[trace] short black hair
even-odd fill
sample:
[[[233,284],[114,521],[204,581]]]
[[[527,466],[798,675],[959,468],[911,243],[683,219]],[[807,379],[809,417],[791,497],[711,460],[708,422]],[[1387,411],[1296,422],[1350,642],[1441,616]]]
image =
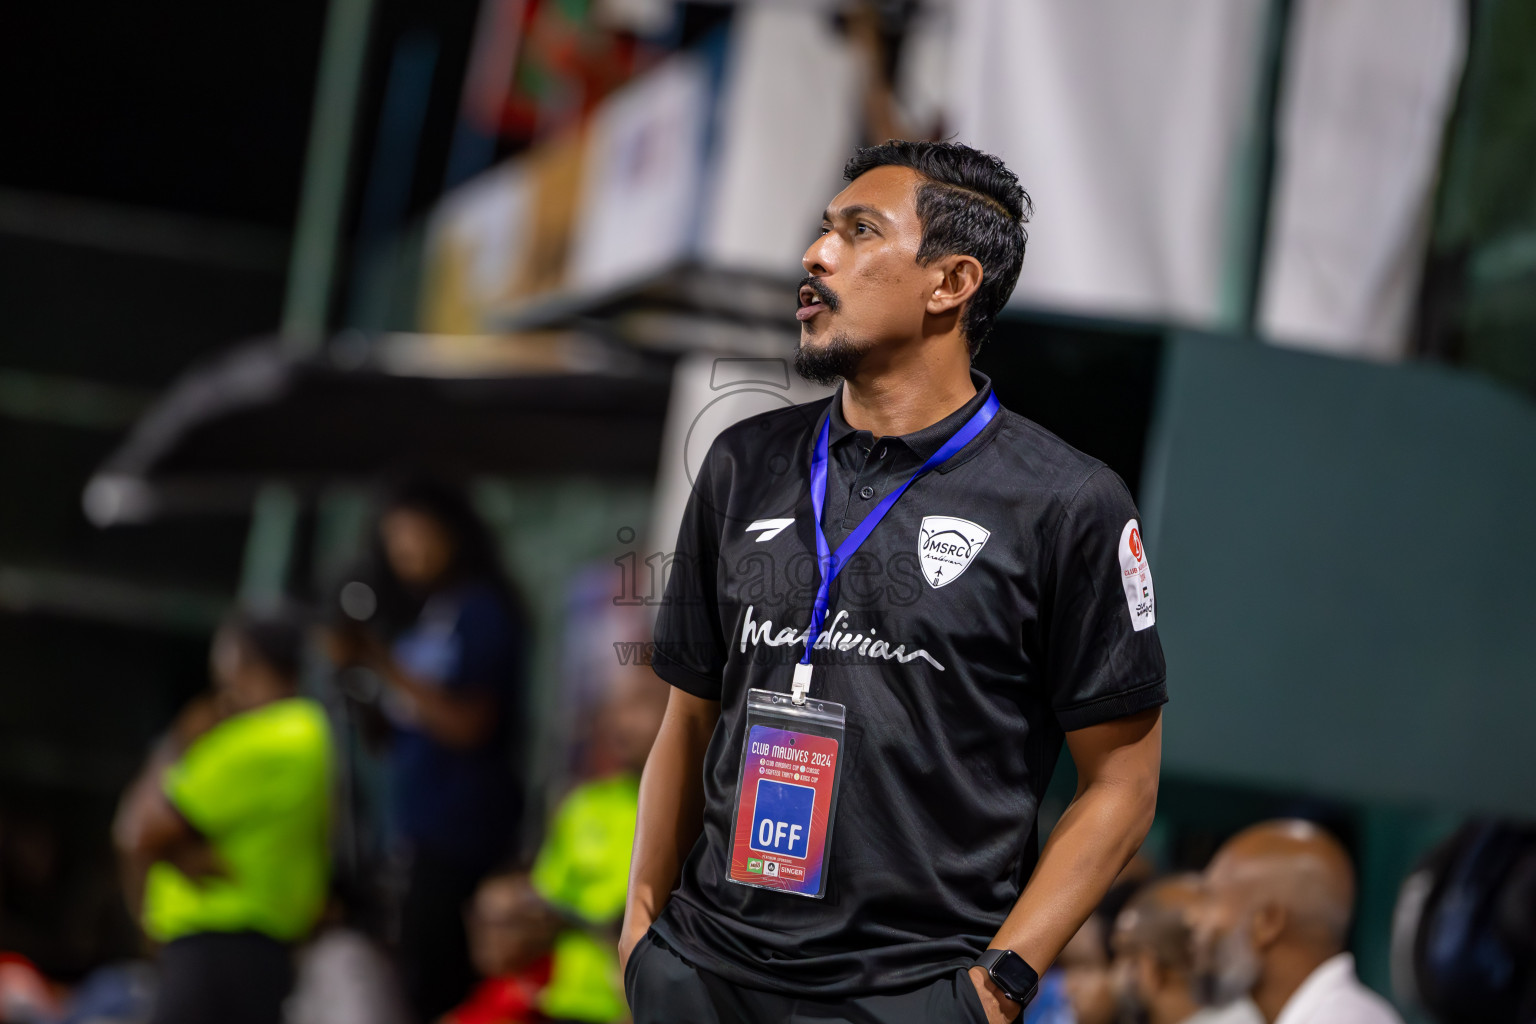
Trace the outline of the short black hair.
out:
[[[394,574],[377,525],[392,511],[420,512],[435,522],[449,535],[453,550],[443,585],[473,583],[489,587],[501,600],[512,623],[520,630],[527,628],[529,603],[502,562],[497,536],[475,507],[464,485],[428,475],[411,475],[387,482],[380,499],[371,548],[371,560],[378,575],[380,607],[387,609],[380,624],[393,633],[414,621],[420,612],[423,595],[411,592]]]
[[[308,621],[301,611],[287,604],[271,607],[255,608],[238,608],[225,617],[221,627],[234,635],[248,654],[264,664],[285,681],[296,686],[303,665],[307,639]]]
[[[993,323],[1014,290],[1023,261],[1028,236],[1023,226],[1032,214],[1032,202],[1015,175],[999,158],[958,143],[890,140],[882,144],[859,149],[845,166],[844,178],[850,182],[878,166],[907,166],[925,179],[916,192],[916,211],[924,232],[916,259],[921,263],[956,254],[972,256],[982,264],[983,280],[964,313],[962,327],[973,357],[992,330]]]
[[[434,521],[449,535],[453,549],[447,576],[456,584],[471,581],[489,585],[512,605],[521,607],[523,603],[504,568],[495,534],[477,511],[463,487],[434,477],[416,476],[396,480],[386,491],[380,506],[381,516],[390,512],[406,510],[421,513]],[[388,562],[380,549],[379,554],[387,571]]]

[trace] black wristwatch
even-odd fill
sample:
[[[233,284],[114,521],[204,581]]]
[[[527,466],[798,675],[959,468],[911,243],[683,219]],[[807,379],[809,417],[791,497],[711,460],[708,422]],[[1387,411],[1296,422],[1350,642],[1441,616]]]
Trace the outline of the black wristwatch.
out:
[[[1019,956],[1010,949],[989,948],[976,959],[975,964],[982,967],[1008,998],[1023,1007],[1027,1006],[1036,994],[1039,980],[1037,972]]]

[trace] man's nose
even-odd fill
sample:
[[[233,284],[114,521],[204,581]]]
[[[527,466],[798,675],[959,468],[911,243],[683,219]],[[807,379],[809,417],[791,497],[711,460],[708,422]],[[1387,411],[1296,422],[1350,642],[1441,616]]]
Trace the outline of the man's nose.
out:
[[[833,272],[834,264],[827,244],[831,234],[818,236],[807,249],[802,258],[802,265],[808,275],[819,277],[829,275]]]

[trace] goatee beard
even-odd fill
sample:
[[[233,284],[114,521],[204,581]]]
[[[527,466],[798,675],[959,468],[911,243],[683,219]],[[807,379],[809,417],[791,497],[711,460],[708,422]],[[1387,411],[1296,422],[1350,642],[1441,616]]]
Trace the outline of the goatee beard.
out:
[[[1262,972],[1262,964],[1258,953],[1242,931],[1234,928],[1219,939],[1213,952],[1212,962],[1206,970],[1199,972],[1193,980],[1193,993],[1199,1003],[1210,1007],[1220,1007],[1249,996],[1257,983]]]
[[[801,377],[812,383],[824,386],[834,386],[839,380],[848,378],[856,372],[866,351],[842,333],[831,337],[825,344],[814,347],[802,343],[795,353],[795,369]]]

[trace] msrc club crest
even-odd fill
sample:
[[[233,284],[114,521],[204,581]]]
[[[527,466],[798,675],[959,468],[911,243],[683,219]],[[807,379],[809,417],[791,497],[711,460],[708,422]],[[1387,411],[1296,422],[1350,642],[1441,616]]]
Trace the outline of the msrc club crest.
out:
[[[919,540],[919,555],[923,576],[933,588],[943,587],[961,575],[983,547],[990,535],[988,530],[971,521],[947,516],[926,516],[921,522]]]

